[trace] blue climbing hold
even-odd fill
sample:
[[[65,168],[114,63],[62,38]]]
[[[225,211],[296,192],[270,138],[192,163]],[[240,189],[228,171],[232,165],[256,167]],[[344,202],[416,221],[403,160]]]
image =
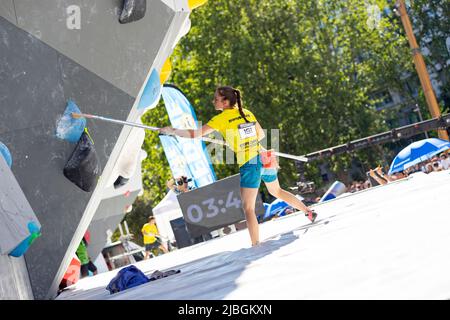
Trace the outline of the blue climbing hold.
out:
[[[3,157],[10,168],[12,165],[12,157],[10,152],[8,148],[1,142],[0,143],[0,153]]]
[[[72,117],[72,113],[81,113],[80,109],[77,106],[73,101],[69,100],[67,106],[63,115],[60,119],[57,124],[56,132],[56,136],[61,139],[74,143],[78,142],[86,126],[86,119],[82,118],[76,119]]]
[[[40,230],[39,228],[34,221],[30,221],[28,224],[28,229],[30,233],[30,236],[29,236],[24,240],[14,249],[9,253],[9,255],[15,257],[19,257],[23,255],[29,248],[31,245],[36,239],[37,238],[41,236]]]
[[[157,71],[154,69],[151,74],[149,78],[138,105],[137,109],[151,109],[155,107],[159,101],[161,94],[161,88],[160,77]]]

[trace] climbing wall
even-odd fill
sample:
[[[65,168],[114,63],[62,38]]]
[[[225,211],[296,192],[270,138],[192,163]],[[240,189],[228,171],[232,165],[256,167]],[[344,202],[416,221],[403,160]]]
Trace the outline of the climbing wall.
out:
[[[42,236],[35,241],[25,255],[25,259],[33,294],[36,299],[50,299],[55,297],[59,283],[84,233],[95,216],[101,201],[110,187],[107,183],[130,133],[130,129],[119,125],[97,121],[86,122],[98,159],[98,179],[94,189],[88,192],[80,188],[65,177],[62,171],[75,148],[76,143],[58,137],[56,130],[69,101],[73,101],[82,112],[102,115],[120,120],[137,121],[147,107],[136,108],[152,71],[159,71],[180,37],[180,31],[188,19],[189,12],[186,1],[147,0],[145,15],[137,15],[135,21],[119,21],[124,5],[123,0],[1,0],[0,8],[0,141],[8,147],[14,160],[11,169],[41,225]]]
[[[94,260],[95,260],[107,243],[107,231],[110,230],[114,232],[126,213],[130,208],[138,195],[142,189],[142,183],[141,166],[139,164],[135,174],[128,182],[128,183],[118,188],[111,187],[105,190],[104,197],[101,201],[93,218],[88,228],[91,238],[88,248],[89,256]],[[140,235],[135,236],[140,237]]]

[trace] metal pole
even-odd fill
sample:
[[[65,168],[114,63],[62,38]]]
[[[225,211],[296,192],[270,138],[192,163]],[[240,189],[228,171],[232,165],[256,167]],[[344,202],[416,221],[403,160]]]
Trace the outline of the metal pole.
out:
[[[124,224],[126,232],[126,235],[129,236],[130,234],[127,222],[126,221],[125,219]]]
[[[121,223],[120,222],[118,226],[121,236],[122,239],[124,235]]]
[[[417,43],[407,11],[405,5],[404,0],[398,0],[397,5],[396,5],[399,11],[400,17],[413,54],[414,63],[423,89],[427,104],[431,114],[432,118],[437,118],[441,116],[439,108],[429,77],[423,57],[420,52],[420,49]],[[439,138],[446,140],[450,140],[446,130],[439,129],[438,132]]]
[[[80,113],[72,113],[72,118],[82,118],[95,119],[113,123],[131,126],[154,131],[158,131],[160,128],[145,125],[137,123],[119,120],[104,117],[96,115]],[[275,155],[280,157],[292,159],[298,161],[304,162],[308,162],[308,158],[304,156],[297,156],[279,152],[274,152]],[[206,137],[201,137],[197,138],[204,141],[222,145],[228,146],[228,144],[222,140],[214,139]]]

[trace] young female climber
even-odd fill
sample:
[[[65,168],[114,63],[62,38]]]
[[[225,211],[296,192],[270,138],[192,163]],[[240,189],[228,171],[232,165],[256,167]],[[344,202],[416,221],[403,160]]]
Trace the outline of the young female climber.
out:
[[[221,133],[227,143],[236,154],[237,161],[240,167],[240,190],[243,209],[245,214],[252,245],[257,245],[259,241],[259,227],[255,212],[256,199],[261,181],[264,181],[269,193],[287,203],[298,210],[304,211],[306,216],[313,222],[318,215],[292,194],[282,189],[279,184],[276,168],[264,169],[261,159],[260,153],[265,151],[259,143],[264,137],[264,132],[253,113],[242,107],[240,91],[229,86],[221,86],[216,89],[213,102],[215,109],[223,111],[211,119],[207,124],[196,130],[190,129],[185,130],[166,127],[159,129],[159,133],[175,135],[187,138],[194,138],[201,137],[215,131]]]

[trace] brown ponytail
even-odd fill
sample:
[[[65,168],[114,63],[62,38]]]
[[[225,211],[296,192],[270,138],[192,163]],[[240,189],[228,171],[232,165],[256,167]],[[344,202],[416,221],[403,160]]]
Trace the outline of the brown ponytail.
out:
[[[237,98],[237,102],[240,115],[242,116],[247,123],[249,122],[246,118],[246,117],[242,109],[242,105],[240,91],[236,89],[234,90]]]
[[[218,92],[220,96],[229,101],[231,106],[238,105],[239,112],[246,122],[249,122],[246,118],[242,108],[242,104],[241,95],[240,91],[229,86],[223,86],[218,88],[217,89],[217,93]]]

